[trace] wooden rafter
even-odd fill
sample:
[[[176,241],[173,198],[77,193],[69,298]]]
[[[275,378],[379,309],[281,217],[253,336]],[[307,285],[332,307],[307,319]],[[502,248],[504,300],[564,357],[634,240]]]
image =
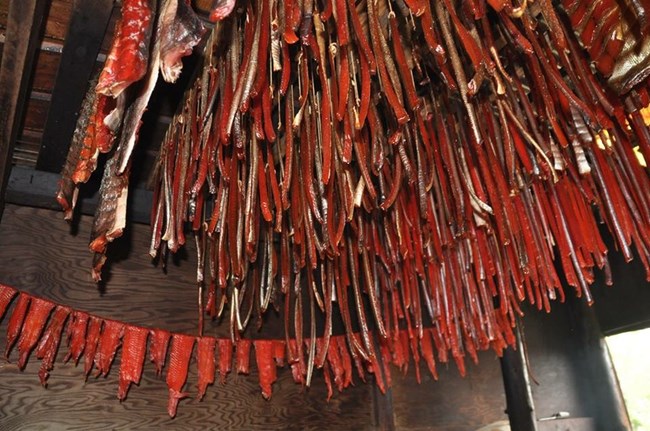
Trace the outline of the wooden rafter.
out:
[[[4,197],[11,166],[11,158],[27,90],[40,31],[48,2],[47,0],[12,0],[9,7],[6,35],[0,67],[0,218],[4,207]]]
[[[56,202],[55,197],[60,176],[58,173],[45,172],[22,166],[17,166],[12,169],[7,186],[5,198],[6,203],[24,206],[43,208],[60,211],[60,205]],[[141,187],[134,187],[130,192],[130,209],[128,215],[129,221],[145,224],[149,224],[153,196],[152,192]],[[78,213],[85,215],[94,215],[99,196],[97,190],[87,189],[82,192],[78,205]]]
[[[37,169],[52,172],[59,172],[65,160],[69,145],[77,120],[79,107],[87,90],[88,82],[95,67],[96,61],[114,6],[114,0],[76,0],[73,7],[72,16],[63,49],[51,102],[50,108],[44,132],[37,164]]]

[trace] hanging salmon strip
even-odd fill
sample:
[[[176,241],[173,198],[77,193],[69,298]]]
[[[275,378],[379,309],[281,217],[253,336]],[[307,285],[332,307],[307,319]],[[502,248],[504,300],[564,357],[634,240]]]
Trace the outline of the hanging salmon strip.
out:
[[[165,363],[169,341],[172,335],[167,331],[159,329],[154,329],[150,331],[151,339],[149,352],[150,359],[154,364],[156,368],[156,374],[160,376]]]
[[[116,26],[113,43],[105,64],[100,76],[96,91],[101,94],[116,97],[129,86],[143,77],[146,73],[149,57],[149,47],[153,29],[156,0],[123,0],[121,9],[122,15]]]
[[[20,333],[25,316],[31,300],[30,296],[21,292],[18,299],[7,326],[7,335],[5,353],[5,357],[8,358],[11,350]]]
[[[272,392],[272,385],[277,379],[276,365],[274,359],[274,340],[254,340],[255,349],[255,353],[259,376],[260,386],[262,390],[263,398],[270,399]]]
[[[64,359],[65,362],[72,358],[76,366],[84,350],[86,341],[86,331],[88,324],[89,317],[87,313],[79,311],[74,311],[72,315],[72,319],[67,328],[67,335],[69,351],[68,352]]]
[[[26,317],[22,327],[21,335],[18,344],[19,358],[18,365],[21,370],[25,367],[28,357],[31,351],[35,346],[42,331],[55,304],[49,301],[44,300],[40,298],[33,298]]]
[[[36,357],[43,360],[39,371],[39,378],[42,385],[46,386],[50,371],[52,370],[57,351],[59,346],[63,327],[71,311],[70,308],[58,305],[56,308],[48,326],[43,335],[36,349]]]
[[[16,294],[18,294],[16,290],[8,286],[0,284],[0,320],[2,319],[7,308]]]
[[[198,399],[202,399],[205,394],[208,385],[212,384],[215,379],[215,372],[216,368],[215,357],[216,339],[212,337],[200,337],[197,344],[198,380]]]
[[[195,338],[187,335],[175,334],[172,337],[169,366],[167,373],[166,381],[169,389],[169,396],[167,410],[170,417],[175,417],[179,400],[188,396],[188,392],[181,392],[187,378],[188,370],[195,339]]]
[[[132,383],[139,384],[141,376],[146,352],[147,338],[150,330],[143,328],[130,325],[126,325],[122,346],[122,352],[120,364],[118,394],[118,399],[124,400]]]

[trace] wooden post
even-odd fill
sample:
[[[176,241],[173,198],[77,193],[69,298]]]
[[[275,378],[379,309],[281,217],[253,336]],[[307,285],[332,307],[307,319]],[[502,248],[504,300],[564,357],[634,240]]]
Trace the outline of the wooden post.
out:
[[[65,161],[78,116],[79,108],[86,93],[97,58],[114,6],[114,0],[75,0],[71,18],[63,48],[49,110],[36,167],[40,170],[59,173]]]
[[[590,394],[584,397],[584,402],[594,413],[594,418],[600,429],[616,431],[630,430],[632,427],[623,396],[610,355],[593,307],[588,306],[584,300],[568,296],[567,301],[570,307],[576,338],[580,340],[581,344],[575,347],[575,354],[580,365],[576,370],[584,394]]]
[[[531,388],[524,353],[524,347],[522,341],[520,331],[521,326],[519,323],[515,329],[515,333],[517,342],[516,346],[516,350],[509,346],[505,351],[501,360],[501,365],[507,404],[507,411],[512,431],[537,431],[537,422]]]
[[[383,431],[393,431],[396,429],[395,424],[395,420],[393,408],[392,393],[391,388],[386,388],[386,393],[382,394],[376,384],[372,384],[373,415],[375,422],[374,424],[377,429]],[[380,372],[378,369],[376,372]]]
[[[48,0],[11,0],[8,12],[6,35],[0,67],[0,220],[4,209],[4,198],[11,167],[14,144],[17,138],[17,134],[31,73],[39,36]]]

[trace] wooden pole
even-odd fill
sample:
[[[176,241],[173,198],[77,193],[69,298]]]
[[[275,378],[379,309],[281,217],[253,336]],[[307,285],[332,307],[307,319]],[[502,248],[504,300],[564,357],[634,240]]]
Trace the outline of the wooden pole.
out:
[[[396,431],[395,421],[392,392],[390,388],[386,388],[386,393],[382,394],[376,384],[373,384],[372,393],[372,404],[373,415],[375,422],[374,424],[378,430],[385,431]],[[378,369],[376,372],[380,372]]]
[[[2,58],[0,65],[0,220],[4,209],[4,198],[11,167],[14,144],[16,140],[20,121],[29,82],[38,41],[48,0],[11,0],[8,12],[6,34]]]
[[[594,413],[594,418],[601,429],[616,431],[633,429],[630,421],[623,396],[609,352],[608,348],[593,307],[587,306],[586,301],[568,295],[567,300],[570,307],[575,336],[580,341],[580,345],[574,346],[575,355],[580,365],[576,368],[576,372],[580,377],[581,390],[590,395],[584,398],[584,402]]]
[[[500,362],[501,366],[507,405],[507,411],[512,431],[537,431],[537,422],[529,377],[524,354],[524,348],[520,331],[521,326],[519,323],[515,329],[516,341],[516,350],[510,347],[505,350]]]

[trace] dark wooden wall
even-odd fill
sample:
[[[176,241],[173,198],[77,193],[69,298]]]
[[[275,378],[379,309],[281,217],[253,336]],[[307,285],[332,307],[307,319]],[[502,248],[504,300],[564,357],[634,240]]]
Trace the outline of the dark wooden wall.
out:
[[[423,383],[418,386],[412,368],[406,376],[394,379],[392,392],[395,428],[398,430],[421,431],[428,430],[450,431],[473,430],[496,421],[507,420],[506,404],[498,358],[492,351],[479,353],[479,365],[468,363],[467,375],[463,378],[459,374],[454,364],[440,365],[438,382],[432,381],[429,374],[422,373]]]
[[[435,383],[423,366],[421,385],[416,384],[412,364],[406,376],[401,376],[398,370],[392,369],[393,388],[388,396],[378,395],[373,385],[355,381],[356,385],[326,402],[326,388],[318,374],[310,391],[304,391],[294,383],[288,370],[280,372],[271,401],[261,398],[256,376],[230,375],[225,386],[218,384],[210,388],[203,402],[188,399],[181,401],[177,417],[171,421],[166,414],[167,391],[164,381],[156,377],[152,366],[147,362],[141,386],[132,388],[126,401],[121,403],[116,399],[118,359],[108,377],[83,381],[81,368],[59,363],[67,348],[63,346],[46,390],[39,385],[37,374],[40,361],[32,359],[23,373],[18,370],[13,355],[10,363],[0,360],[0,430],[65,429],[155,429],[165,425],[175,429],[310,429],[352,430],[377,429],[467,431],[507,417],[498,360],[492,352],[481,353],[479,366],[469,366],[467,378],[461,378],[454,365],[439,365],[440,380]],[[194,256],[191,246],[177,260],[170,260],[167,274],[152,263],[148,255],[149,227],[134,224],[114,247],[105,284],[99,289],[91,280],[89,270],[91,255],[86,251],[91,219],[83,216],[72,233],[59,212],[11,205],[7,205],[0,227],[0,282],[99,315],[140,325],[160,327],[173,331],[193,333],[196,329],[196,315],[194,277]],[[186,388],[195,392],[196,375],[190,374]],[[0,327],[0,346],[4,345],[7,318]]]

